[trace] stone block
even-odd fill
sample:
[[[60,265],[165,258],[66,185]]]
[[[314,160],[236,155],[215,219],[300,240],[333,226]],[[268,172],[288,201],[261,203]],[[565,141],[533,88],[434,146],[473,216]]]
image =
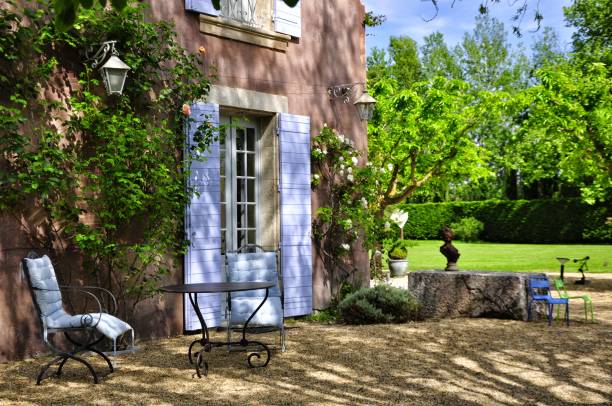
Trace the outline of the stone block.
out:
[[[527,320],[528,279],[531,274],[526,273],[480,271],[455,271],[427,270],[411,272],[408,276],[408,288],[415,297],[420,301],[422,306],[420,316],[424,318],[469,317],[489,317],[506,319]]]

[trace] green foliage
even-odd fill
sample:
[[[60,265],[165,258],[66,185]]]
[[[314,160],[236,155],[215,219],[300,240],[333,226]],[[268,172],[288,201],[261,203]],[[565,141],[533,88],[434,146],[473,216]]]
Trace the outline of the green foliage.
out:
[[[124,6],[122,12],[104,10],[95,6],[81,13],[72,30],[59,33],[52,22],[51,12],[42,1],[34,9],[20,8],[14,13],[1,10],[2,47],[7,50],[0,60],[0,85],[3,91],[11,88],[11,97],[0,104],[0,151],[7,167],[0,174],[0,207],[5,213],[25,211],[31,203],[43,209],[48,227],[52,231],[41,244],[52,250],[58,241],[67,241],[82,252],[86,266],[98,280],[114,290],[128,314],[139,301],[156,294],[158,281],[176,264],[186,245],[182,229],[184,208],[192,191],[185,187],[189,164],[205,148],[213,136],[212,129],[204,126],[196,131],[197,147],[183,155],[186,125],[191,125],[180,112],[182,104],[205,96],[210,84],[202,73],[198,59],[179,46],[170,22],[146,22],[143,6]],[[78,51],[99,45],[100,39],[117,38],[120,56],[132,67],[121,97],[104,96],[97,73],[75,61],[80,59]],[[60,100],[41,98],[39,94],[50,94],[62,72],[78,77],[78,83],[70,83],[70,94],[60,94]],[[30,24],[20,23],[27,17]]]
[[[363,25],[366,27],[374,27],[382,25],[386,20],[386,16],[384,15],[376,14],[372,11],[369,11],[365,13]]]
[[[610,67],[598,62],[591,62],[575,59],[569,61],[548,66],[536,73],[541,83],[524,91],[514,99],[515,109],[520,112],[516,120],[520,128],[517,135],[521,140],[515,144],[515,162],[525,168],[523,175],[527,181],[547,176],[558,176],[566,182],[580,186],[582,198],[588,203],[609,200],[612,192],[612,76]]]
[[[457,222],[451,224],[451,227],[454,232],[456,240],[469,241],[478,241],[481,233],[484,229],[484,224],[480,221],[473,217],[467,217],[461,219]]]
[[[383,245],[388,254],[389,258],[394,259],[405,259],[408,255],[408,249],[416,244],[408,240],[400,239],[392,240],[394,239],[388,239],[384,241]]]
[[[424,44],[420,49],[422,54],[421,63],[423,72],[426,78],[431,79],[438,76],[442,76],[448,79],[462,79],[463,75],[459,63],[458,57],[456,52],[452,52],[445,43],[443,34],[438,31],[424,38]]]
[[[421,66],[418,55],[418,51],[416,42],[408,36],[395,37],[391,36],[388,50],[391,61],[390,72],[392,76],[398,83],[401,88],[408,88],[414,83],[420,81],[422,78]]]
[[[372,288],[363,288],[352,294],[347,296],[338,306],[338,314],[341,321],[348,324],[404,323],[417,318],[419,307],[418,301],[406,290],[393,287],[384,284],[380,284]]]
[[[608,202],[597,205],[588,205],[577,199],[544,199],[528,201],[524,200],[509,201],[495,200],[472,202],[462,202],[410,204],[401,205],[402,209],[409,211],[411,221],[405,226],[405,233],[408,238],[419,239],[439,239],[439,230],[463,218],[472,217],[485,224],[480,238],[484,241],[514,243],[566,243],[593,242],[608,243],[612,242],[610,218],[612,214],[612,207]]]
[[[564,7],[564,11],[567,23],[576,29],[572,36],[574,51],[578,53],[581,58],[585,58],[594,61],[599,61],[609,66],[612,61],[612,7],[609,0],[574,0],[572,5],[568,7]]]
[[[371,90],[378,102],[375,116],[368,124],[368,159],[375,174],[375,183],[368,188],[374,192],[373,204],[381,215],[387,207],[404,201],[434,179],[447,180],[457,177],[478,178],[489,174],[485,163],[486,151],[472,139],[471,132],[476,129],[485,114],[494,115],[499,103],[490,93],[471,92],[471,87],[463,81],[437,77],[430,81],[416,83],[408,89],[402,89],[395,80],[387,78],[373,84]]]
[[[347,263],[347,259],[352,252],[352,248],[359,238],[365,236],[367,245],[374,233],[363,233],[364,230],[373,230],[375,222],[369,210],[370,190],[363,186],[369,183],[369,172],[359,166],[360,153],[352,145],[350,140],[325,124],[318,135],[314,138],[311,156],[313,174],[312,187],[322,192],[327,198],[326,204],[319,206],[313,221],[313,238],[319,252],[323,259],[333,292],[336,297],[341,294],[340,290],[356,270]]]

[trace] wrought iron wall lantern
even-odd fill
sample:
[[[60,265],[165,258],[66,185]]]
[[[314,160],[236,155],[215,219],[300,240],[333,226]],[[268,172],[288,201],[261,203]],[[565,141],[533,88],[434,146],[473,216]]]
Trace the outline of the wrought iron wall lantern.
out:
[[[116,94],[121,95],[123,90],[127,74],[131,68],[118,57],[118,53],[115,48],[116,41],[107,41],[102,44],[95,54],[90,58],[88,54],[94,49],[90,49],[86,54],[87,61],[91,63],[92,68],[99,68],[107,94],[110,95]]]
[[[368,94],[367,90],[364,91],[353,103],[357,110],[360,118],[363,121],[367,121],[371,119],[374,112],[376,101],[373,97]],[[357,83],[345,84],[328,87],[328,95],[332,101],[337,98],[342,98],[345,104],[349,103],[354,97],[355,90],[357,86],[363,84]]]

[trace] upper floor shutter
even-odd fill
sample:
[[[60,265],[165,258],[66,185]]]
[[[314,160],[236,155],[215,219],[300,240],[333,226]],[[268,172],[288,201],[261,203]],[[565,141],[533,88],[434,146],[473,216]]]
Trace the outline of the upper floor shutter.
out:
[[[202,161],[193,161],[190,168],[189,184],[194,187],[197,194],[192,196],[186,209],[185,228],[186,235],[190,242],[185,258],[184,283],[223,282],[223,271],[221,257],[220,150],[219,140],[210,145],[209,150],[204,153],[206,159]],[[219,105],[199,102],[191,105],[191,121],[188,131],[188,143],[192,143],[194,134],[199,125],[208,121],[216,127],[219,125]],[[200,309],[206,322],[209,327],[217,326],[221,323],[223,298],[221,294],[198,294],[198,300]],[[201,329],[200,324],[186,294],[185,296],[185,330],[190,331]]]
[[[281,265],[284,294],[284,311],[285,317],[289,317],[308,314],[312,313],[312,268],[311,213],[310,130],[310,117],[280,113],[279,118],[280,171],[280,203],[281,237],[280,245],[281,255]]]
[[[185,10],[216,16],[220,15],[220,10],[216,10],[213,6],[211,0],[185,0]]]
[[[285,4],[283,0],[275,0],[274,17],[275,31],[281,33],[287,34],[296,37],[301,37],[301,1],[296,4],[295,7],[290,7]]]

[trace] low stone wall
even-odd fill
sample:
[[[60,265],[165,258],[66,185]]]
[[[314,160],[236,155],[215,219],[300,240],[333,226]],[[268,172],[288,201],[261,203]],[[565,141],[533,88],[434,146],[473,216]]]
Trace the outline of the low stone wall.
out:
[[[535,274],[523,273],[480,271],[455,271],[427,270],[411,272],[408,276],[408,288],[415,297],[420,301],[422,306],[420,316],[424,318],[467,317],[489,317],[520,320],[527,320],[528,277]]]

